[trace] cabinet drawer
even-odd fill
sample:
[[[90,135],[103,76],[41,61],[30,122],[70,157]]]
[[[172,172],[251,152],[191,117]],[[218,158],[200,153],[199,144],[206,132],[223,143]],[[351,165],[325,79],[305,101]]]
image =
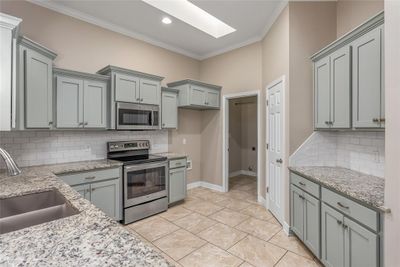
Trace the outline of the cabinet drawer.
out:
[[[291,173],[290,175],[291,179],[291,183],[297,186],[303,190],[309,193],[319,199],[320,197],[320,185],[309,180],[298,175],[294,173]]]
[[[322,188],[322,201],[326,203],[340,211],[346,215],[353,218],[371,229],[375,231],[379,231],[379,216],[378,212],[374,211],[355,202],[345,197],[325,188]]]
[[[75,185],[80,184],[89,183],[115,178],[119,178],[120,176],[120,169],[118,168],[112,168],[110,169],[99,170],[93,171],[81,172],[77,173],[62,175],[58,175],[61,179],[69,185]]]
[[[173,168],[186,167],[186,162],[187,162],[186,158],[182,158],[178,159],[173,159],[169,161],[169,168],[171,169]]]

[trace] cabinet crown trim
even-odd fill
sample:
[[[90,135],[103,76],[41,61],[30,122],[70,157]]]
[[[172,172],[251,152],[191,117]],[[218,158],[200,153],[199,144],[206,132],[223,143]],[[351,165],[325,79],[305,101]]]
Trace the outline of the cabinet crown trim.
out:
[[[0,12],[0,26],[4,28],[7,28],[11,30],[15,29],[22,21],[22,19],[16,17],[3,13]]]
[[[20,36],[18,39],[18,43],[28,48],[38,52],[49,58],[53,60],[57,57],[57,54],[53,51],[46,47],[32,40],[25,36]]]
[[[315,62],[327,55],[331,53],[335,50],[350,43],[356,39],[361,36],[384,23],[384,11],[381,11],[376,15],[371,18],[362,24],[333,42],[326,46],[322,49],[316,53],[311,56],[311,60]]]
[[[169,92],[178,94],[179,92],[179,90],[174,88],[165,87],[161,87],[162,92]]]
[[[200,86],[202,86],[210,88],[217,90],[221,90],[222,88],[222,86],[215,85],[211,84],[196,80],[190,79],[186,79],[182,80],[173,82],[167,84],[169,88],[170,87],[175,87],[181,85],[188,84],[192,84]]]
[[[105,67],[96,72],[99,74],[108,75],[110,75],[111,72],[117,72],[129,75],[137,76],[154,80],[161,81],[165,78],[164,77],[156,75],[146,73],[129,69],[119,67],[110,65],[109,65]]]
[[[84,79],[99,80],[103,81],[107,81],[109,80],[109,76],[98,74],[94,74],[82,72],[71,70],[59,68],[55,68],[54,66],[53,70],[53,74],[56,75],[60,75],[74,77],[74,78],[78,77]]]

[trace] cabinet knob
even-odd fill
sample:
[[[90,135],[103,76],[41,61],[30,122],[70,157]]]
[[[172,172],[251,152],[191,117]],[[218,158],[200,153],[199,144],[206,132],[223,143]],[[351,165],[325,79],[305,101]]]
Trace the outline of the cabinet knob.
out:
[[[342,225],[342,221],[341,220],[337,220],[337,223],[340,225]]]
[[[88,125],[88,122],[85,122],[84,125]]]
[[[162,123],[163,128],[165,125],[165,123]]]
[[[325,124],[329,125],[331,123],[329,121],[325,121]]]
[[[80,122],[79,125],[83,125],[83,122]]]
[[[373,118],[372,121],[375,123],[379,123],[380,121],[381,120],[377,118]]]
[[[53,121],[49,121],[49,125],[52,125],[53,123]]]
[[[299,182],[299,185],[304,186],[306,186],[306,184],[302,182]]]
[[[380,118],[379,122],[380,121],[381,122],[385,122],[385,118]]]
[[[276,163],[281,163],[279,164],[283,163],[283,160],[282,159],[278,159],[277,158]]]
[[[143,102],[143,98],[141,98],[140,101]]]

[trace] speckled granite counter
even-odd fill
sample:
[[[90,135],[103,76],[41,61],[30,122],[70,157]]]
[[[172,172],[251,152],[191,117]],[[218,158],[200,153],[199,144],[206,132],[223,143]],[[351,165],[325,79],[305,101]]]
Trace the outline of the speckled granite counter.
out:
[[[184,154],[180,154],[171,152],[167,152],[163,153],[158,153],[157,155],[163,156],[168,158],[169,159],[175,159],[187,157],[188,156]]]
[[[379,177],[365,174],[344,168],[336,167],[288,167],[291,171],[320,184],[328,188],[343,194],[377,210],[385,212],[384,203],[384,179]]]
[[[81,213],[66,218],[30,227],[0,235],[0,266],[171,266],[162,256],[117,223],[107,216],[88,201],[84,199],[74,190],[58,178],[55,174],[107,168],[120,166],[120,162],[106,160],[73,163],[23,168],[23,172],[20,176],[8,177],[4,172],[0,174],[0,198],[7,198],[13,196],[45,191],[55,188],[63,194],[66,199]]]

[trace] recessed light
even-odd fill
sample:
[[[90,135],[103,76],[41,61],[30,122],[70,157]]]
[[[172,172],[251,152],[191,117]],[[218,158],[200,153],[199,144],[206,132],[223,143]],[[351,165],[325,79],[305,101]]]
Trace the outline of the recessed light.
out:
[[[166,24],[171,24],[172,22],[172,20],[170,18],[166,17],[165,16],[162,20],[163,23]]]
[[[233,28],[187,0],[175,0],[171,1],[161,0],[141,0],[144,2],[174,17],[204,32],[216,38],[219,38],[235,31],[237,30]]]

